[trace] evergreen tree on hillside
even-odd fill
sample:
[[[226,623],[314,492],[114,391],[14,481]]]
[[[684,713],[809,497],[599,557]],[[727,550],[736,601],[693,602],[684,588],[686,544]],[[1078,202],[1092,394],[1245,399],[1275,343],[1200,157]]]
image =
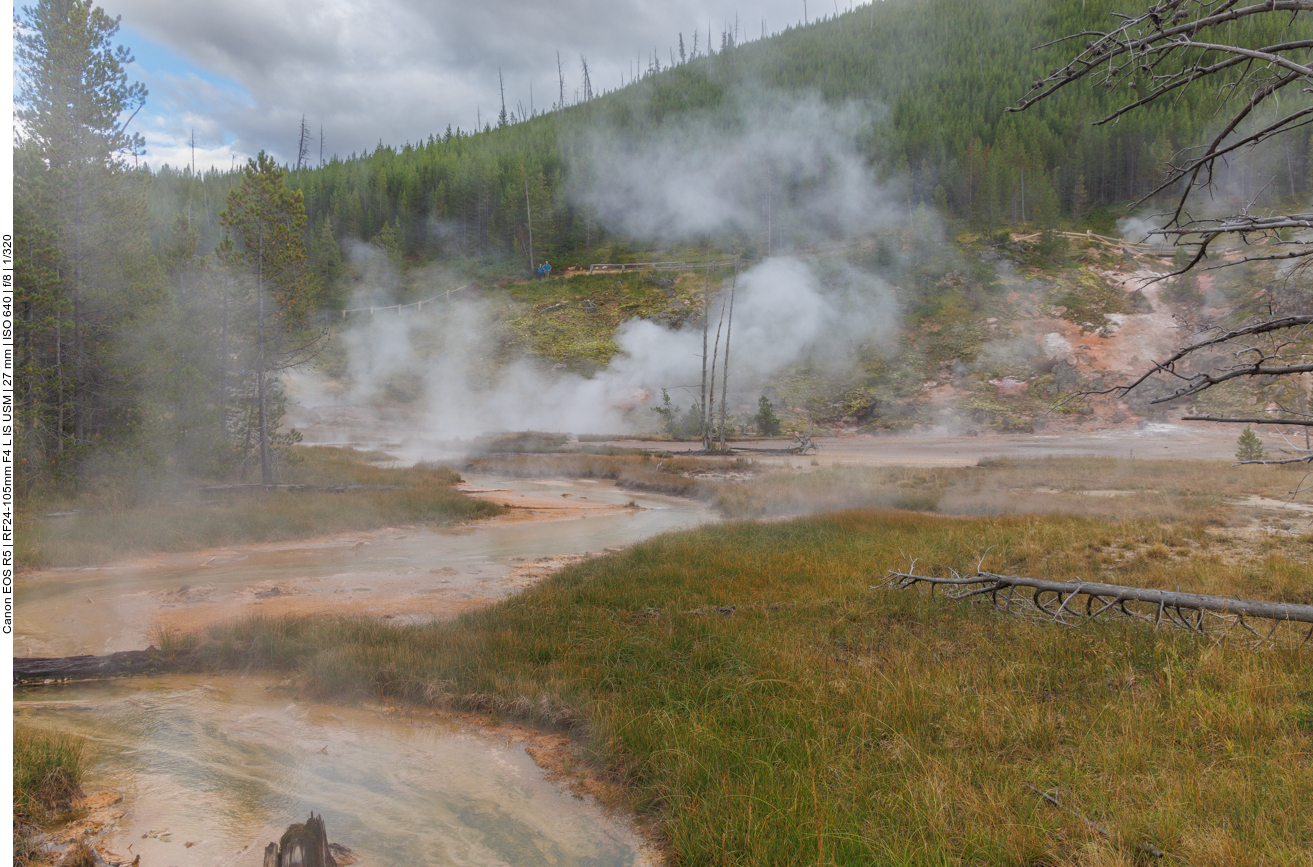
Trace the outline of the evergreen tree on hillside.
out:
[[[905,181],[907,207],[937,207],[989,234],[1009,225],[1046,219],[1112,221],[1108,211],[1152,190],[1161,179],[1161,157],[1195,140],[1210,123],[1216,103],[1207,92],[1188,89],[1108,126],[1090,124],[1117,103],[1118,89],[1081,87],[1034,107],[1025,119],[1004,113],[1011,101],[1065,60],[1063,44],[1031,49],[1067,33],[1096,28],[1120,7],[1111,0],[994,0],[988,4],[947,0],[891,0],[719,52],[693,49],[698,63],[678,63],[610,93],[593,94],[587,80],[576,104],[564,106],[565,68],[558,68],[562,105],[529,119],[509,113],[484,131],[451,130],[405,146],[385,146],[297,174],[287,182],[303,193],[310,226],[330,225],[337,238],[371,239],[386,225],[396,226],[406,257],[522,258],[527,238],[524,185],[529,177],[534,248],[557,259],[612,241],[587,207],[567,193],[580,149],[626,137],[661,136],[687,120],[734,125],[745,105],[762,92],[873,106],[882,119],[868,139],[866,156],[881,173]],[[1260,205],[1283,195],[1306,200],[1313,190],[1310,126],[1296,132]],[[200,183],[172,171],[157,173],[156,241],[166,233],[174,208],[200,208]],[[1290,23],[1291,40],[1313,36],[1313,22],[1304,16]],[[219,241],[216,225],[201,223],[203,253]],[[232,183],[232,177],[206,174],[205,189]],[[222,193],[209,196],[210,209],[222,207]],[[1219,167],[1219,183],[1238,169]]]
[[[125,67],[133,61],[127,49],[112,43],[119,24],[86,0],[44,0],[22,10],[16,18],[17,118],[14,180],[16,352],[19,481],[27,486],[63,476],[76,478],[97,447],[110,443],[124,446],[139,428],[141,405],[135,383],[140,371],[121,352],[120,337],[150,312],[162,295],[162,279],[149,243],[144,187],[148,178],[127,168],[123,159],[140,145],[140,138],[126,133],[127,121],[142,106],[146,93],[141,84],[129,84]]]

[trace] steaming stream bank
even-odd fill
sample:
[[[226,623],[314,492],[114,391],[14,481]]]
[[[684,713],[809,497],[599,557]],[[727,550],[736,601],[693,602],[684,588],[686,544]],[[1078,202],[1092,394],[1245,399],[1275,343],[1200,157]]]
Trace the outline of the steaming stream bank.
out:
[[[522,747],[429,719],[420,724],[388,720],[370,711],[300,702],[266,678],[173,676],[14,691],[14,719],[84,734],[96,749],[89,787],[125,792],[124,816],[112,825],[103,842],[126,860],[141,853],[143,864],[259,864],[261,847],[312,810],[325,814],[331,839],[359,851],[369,865],[549,863],[599,865],[645,864],[633,833],[547,781]],[[143,648],[159,625],[194,627],[240,614],[339,611],[418,619],[439,618],[507,596],[534,579],[532,561],[601,550],[714,519],[709,510],[689,501],[622,491],[605,482],[471,478],[469,486],[517,506],[514,519],[439,530],[413,529],[159,558],[124,566],[43,572],[22,583],[23,633],[15,638],[18,655],[63,655]],[[552,503],[589,503],[553,520]]]

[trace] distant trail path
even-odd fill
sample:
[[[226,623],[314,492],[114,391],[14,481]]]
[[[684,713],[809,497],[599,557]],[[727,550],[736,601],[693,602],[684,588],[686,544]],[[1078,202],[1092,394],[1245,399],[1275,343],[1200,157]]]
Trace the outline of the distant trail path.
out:
[[[804,456],[745,455],[755,460],[805,466],[816,460],[825,465],[834,462],[858,465],[915,466],[924,467],[973,465],[982,458],[1036,458],[1081,455],[1145,459],[1235,460],[1236,434],[1205,423],[1171,423],[1088,432],[1052,434],[1025,434],[975,437],[934,434],[865,435],[814,437],[820,454]],[[636,440],[617,440],[596,444],[641,449],[660,449],[678,453],[699,450],[700,442],[665,443]],[[785,438],[738,440],[739,444],[754,448],[785,447],[790,441]]]

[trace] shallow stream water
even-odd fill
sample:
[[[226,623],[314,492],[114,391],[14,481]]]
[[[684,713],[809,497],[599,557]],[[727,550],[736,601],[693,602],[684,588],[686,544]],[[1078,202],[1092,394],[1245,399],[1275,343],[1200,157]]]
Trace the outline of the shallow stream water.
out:
[[[16,657],[98,654],[144,648],[153,642],[159,618],[186,606],[215,606],[215,619],[224,619],[222,605],[263,594],[302,596],[278,601],[292,607],[334,603],[370,613],[373,600],[387,596],[394,610],[413,618],[451,614],[455,604],[498,598],[518,588],[497,583],[516,565],[540,558],[627,545],[667,531],[693,526],[714,519],[705,506],[688,500],[629,492],[605,483],[576,480],[527,480],[466,476],[470,486],[568,502],[618,506],[632,501],[638,508],[563,520],[472,523],[455,527],[408,529],[384,533],[357,533],[306,542],[240,546],[201,553],[162,555],[125,565],[49,570],[19,579],[15,602],[21,614],[14,641]],[[229,617],[261,610],[254,607],[231,611]]]
[[[630,865],[647,863],[626,824],[549,783],[522,747],[432,719],[391,721],[368,710],[300,702],[265,678],[169,676],[16,691],[15,720],[80,733],[91,741],[96,756],[87,787],[124,792],[126,813],[102,847],[127,861],[139,854],[145,867],[176,865],[261,865],[264,845],[279,838],[288,823],[305,820],[311,810],[323,814],[331,843],[342,843],[363,856],[361,866],[400,867],[423,865]]]
[[[266,678],[171,676],[15,690],[14,719],[83,734],[93,743],[96,757],[87,788],[124,792],[124,814],[104,842],[125,861],[140,853],[144,865],[261,865],[263,846],[313,811],[324,814],[330,838],[364,855],[361,865],[618,865],[647,863],[627,826],[549,783],[521,746],[432,719],[393,721],[367,710],[301,702]],[[200,605],[218,605],[260,587],[285,587],[296,604],[385,597],[420,619],[451,611],[424,600],[491,601],[521,587],[505,580],[517,565],[540,558],[602,550],[714,519],[706,509],[690,501],[624,492],[604,482],[469,478],[474,487],[638,507],[566,520],[475,523],[461,527],[367,534],[301,543],[238,547],[217,553],[162,556],[130,565],[45,572],[19,584],[16,655],[64,655],[138,649],[149,643],[152,618],[185,606],[196,587],[205,589]]]

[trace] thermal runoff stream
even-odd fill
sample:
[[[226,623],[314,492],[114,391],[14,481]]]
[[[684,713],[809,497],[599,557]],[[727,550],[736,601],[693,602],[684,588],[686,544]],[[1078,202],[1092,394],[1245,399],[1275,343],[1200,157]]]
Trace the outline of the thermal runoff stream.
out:
[[[521,745],[496,740],[438,721],[390,721],[366,710],[298,702],[267,678],[175,676],[16,691],[15,719],[87,736],[98,756],[89,785],[125,793],[126,813],[103,846],[128,862],[137,854],[145,865],[260,865],[265,844],[280,837],[287,824],[322,812],[332,841],[346,844],[371,866],[544,864],[594,866],[644,864],[635,836],[620,823],[547,781]]]
[[[429,718],[394,720],[368,710],[302,702],[267,676],[173,676],[15,690],[14,719],[85,735],[95,748],[88,788],[123,792],[123,815],[103,842],[126,861],[140,853],[143,864],[259,865],[263,846],[312,811],[324,814],[331,840],[355,849],[369,865],[646,864],[633,833],[588,802],[574,798],[547,780],[521,745]],[[144,648],[161,627],[194,627],[244,614],[310,612],[368,613],[403,620],[439,619],[508,595],[536,579],[535,563],[633,542],[714,519],[710,512],[692,501],[622,491],[605,482],[471,478],[467,485],[481,495],[509,501],[529,520],[499,520],[445,529],[404,529],[158,557],[127,565],[39,572],[23,587],[24,633],[16,638],[17,656],[54,656]]]
[[[114,566],[49,570],[29,575],[18,592],[24,615],[14,654],[25,657],[107,653],[148,647],[160,626],[188,630],[243,615],[329,612],[421,620],[447,616],[507,595],[525,585],[514,573],[538,560],[627,545],[670,530],[693,526],[714,519],[710,511],[693,501],[624,491],[608,483],[583,480],[523,480],[467,476],[468,487],[483,496],[513,504],[528,520],[497,520],[441,529],[405,528],[369,533],[353,533],[309,541],[250,545],[149,558]]]

